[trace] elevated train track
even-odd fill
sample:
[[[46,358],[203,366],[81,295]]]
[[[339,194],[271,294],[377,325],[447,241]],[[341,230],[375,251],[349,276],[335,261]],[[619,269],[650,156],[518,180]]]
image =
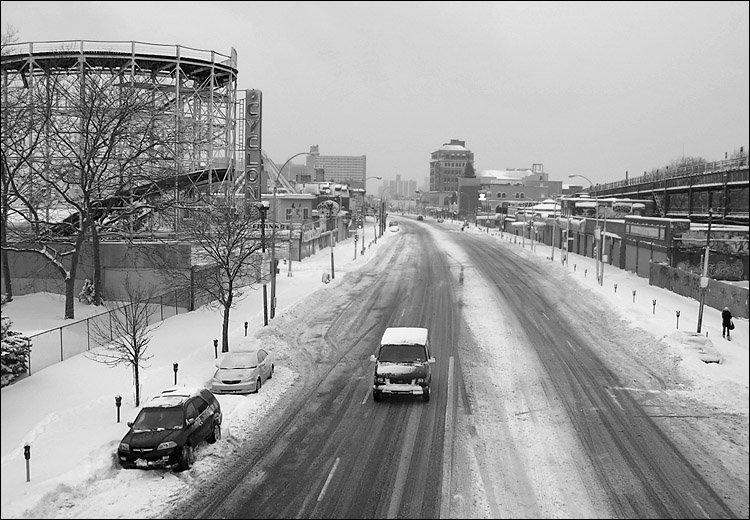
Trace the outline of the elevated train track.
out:
[[[747,155],[741,158],[693,165],[670,170],[658,171],[638,177],[612,183],[596,185],[593,190],[598,197],[611,197],[654,200],[655,216],[669,218],[686,218],[694,222],[707,222],[710,208],[714,223],[734,225],[750,225],[750,178]]]

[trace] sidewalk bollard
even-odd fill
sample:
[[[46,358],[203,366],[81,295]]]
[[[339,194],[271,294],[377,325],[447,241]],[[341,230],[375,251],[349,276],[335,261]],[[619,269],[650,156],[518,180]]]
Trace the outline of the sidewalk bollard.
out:
[[[214,347],[215,351],[215,359],[219,358],[218,357],[218,339],[214,339],[213,342]]]
[[[676,328],[679,329],[679,324],[680,310],[677,310],[676,313]]]
[[[587,269],[585,269],[584,271],[584,275],[586,278],[587,274]]]
[[[115,398],[115,402],[117,410],[117,423],[120,423],[120,410],[122,398],[120,395],[116,395]]]
[[[177,385],[177,377],[178,367],[178,363],[173,363],[174,379],[174,384]]]
[[[616,294],[617,289],[617,285],[615,282],[614,287],[614,291]]]
[[[245,320],[244,325],[245,336],[247,336],[248,322],[246,321]]]
[[[633,303],[635,303],[636,291],[637,290],[633,290],[632,293],[633,299]]]
[[[577,264],[574,264],[574,272],[576,272],[577,266]]]
[[[24,447],[24,456],[26,463],[26,481],[29,482],[30,480],[30,462],[29,464],[30,456],[30,446],[31,445],[27,444]]]
[[[653,309],[653,313],[651,314],[655,314],[656,299],[653,299],[652,301]]]

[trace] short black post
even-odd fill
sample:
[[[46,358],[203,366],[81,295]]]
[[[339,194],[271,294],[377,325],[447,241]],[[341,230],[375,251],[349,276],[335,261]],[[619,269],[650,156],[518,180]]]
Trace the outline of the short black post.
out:
[[[633,290],[632,293],[633,299],[633,303],[635,302],[636,292],[636,290]]]
[[[614,291],[616,294],[617,289],[617,285],[615,282],[614,287]]]
[[[26,472],[27,482],[31,481],[30,480],[30,446],[31,445],[27,444],[24,447],[24,455],[26,463]]]
[[[213,343],[215,350],[215,359],[219,358],[218,357],[218,339],[214,339],[213,342]]]
[[[653,313],[651,314],[655,314],[656,299],[653,299],[652,301],[653,309]]]
[[[116,395],[115,398],[115,402],[117,410],[117,423],[120,423],[120,410],[122,398],[120,395]]]
[[[246,321],[245,320],[244,325],[245,336],[247,336],[248,322]]]
[[[679,324],[680,310],[677,310],[676,313],[676,328],[679,329]]]
[[[173,363],[174,379],[174,384],[177,385],[177,377],[178,367],[178,363]]]

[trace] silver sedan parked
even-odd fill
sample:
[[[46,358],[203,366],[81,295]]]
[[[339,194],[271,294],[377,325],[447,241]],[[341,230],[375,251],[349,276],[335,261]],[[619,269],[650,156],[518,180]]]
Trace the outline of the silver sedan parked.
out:
[[[265,382],[273,377],[275,368],[274,364],[275,358],[273,353],[261,348],[251,350],[226,353],[217,364],[217,369],[211,381],[211,391],[220,394],[230,394],[257,393]]]

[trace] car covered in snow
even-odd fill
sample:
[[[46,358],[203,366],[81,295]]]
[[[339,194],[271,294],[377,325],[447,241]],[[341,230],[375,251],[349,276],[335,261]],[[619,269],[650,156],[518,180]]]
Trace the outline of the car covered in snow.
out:
[[[379,401],[383,395],[418,395],[426,402],[430,401],[431,367],[437,360],[432,356],[428,329],[419,327],[388,327],[383,333],[377,353],[370,356],[371,361],[375,362],[373,389],[373,401]]]
[[[217,365],[217,369],[211,381],[211,391],[218,394],[233,394],[256,393],[261,389],[263,383],[272,378],[275,370],[275,357],[273,353],[263,348],[257,348],[252,350],[231,352],[224,355]]]
[[[117,454],[120,465],[125,469],[140,468],[169,467],[180,471],[189,470],[195,459],[194,449],[202,442],[214,443],[221,439],[222,412],[218,400],[206,387],[184,387],[176,386],[165,390],[150,400],[142,407],[134,421],[128,422],[129,430],[119,443]]]

